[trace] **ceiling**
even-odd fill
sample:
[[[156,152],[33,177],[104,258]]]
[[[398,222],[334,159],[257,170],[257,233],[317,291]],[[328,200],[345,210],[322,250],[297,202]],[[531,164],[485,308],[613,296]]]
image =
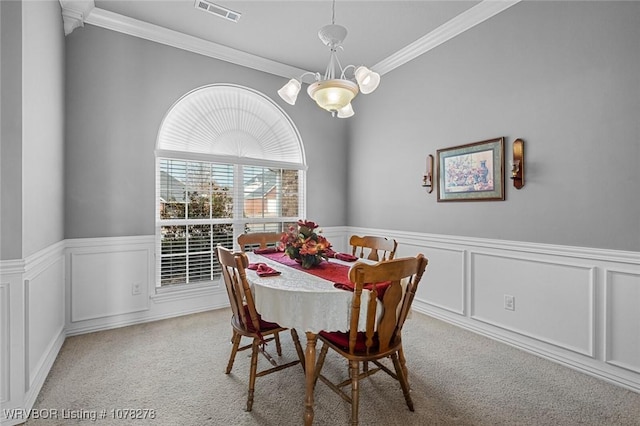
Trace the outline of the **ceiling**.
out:
[[[267,1],[214,0],[214,3],[242,14],[240,20],[235,23],[195,8],[195,0],[166,1],[142,0],[133,1],[95,0],[96,7],[220,44],[248,53],[306,70],[324,72],[329,59],[329,51],[318,37],[318,30],[323,26],[331,23],[333,0]],[[337,0],[335,4],[335,23],[346,27],[349,32],[338,57],[344,66],[350,64],[372,66],[478,3],[473,1],[357,1]]]
[[[331,23],[333,0],[292,0],[270,1],[210,0],[214,3],[240,13],[241,19],[236,23],[197,9],[194,0],[138,0],[132,1],[110,0],[59,0],[64,8],[84,3],[85,23],[108,26],[103,23],[126,20],[126,27],[151,24],[151,28],[159,27],[195,37],[197,41],[202,40],[243,52],[297,69],[324,73],[330,53],[317,36],[318,29]],[[338,55],[342,65],[365,65],[384,74],[384,62],[421,39],[434,35],[442,40],[412,55],[417,56],[508,7],[502,6],[491,14],[485,12],[479,20],[479,9],[497,8],[491,4],[499,3],[510,5],[519,1],[473,1],[451,0],[444,1],[418,0],[409,1],[395,0],[391,1],[337,0],[335,4],[335,23],[347,28],[348,34]],[[442,37],[443,28],[456,28],[448,37]],[[461,24],[463,15],[467,23]]]

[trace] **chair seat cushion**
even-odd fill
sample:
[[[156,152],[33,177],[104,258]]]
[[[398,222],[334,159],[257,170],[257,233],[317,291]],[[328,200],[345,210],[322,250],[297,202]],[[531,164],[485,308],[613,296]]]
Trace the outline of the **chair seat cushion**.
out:
[[[349,349],[349,332],[338,332],[340,331],[331,332],[321,331],[319,335],[336,346],[341,348],[347,352]],[[358,332],[356,337],[355,352],[366,352],[366,334],[363,332]],[[375,351],[378,347],[378,337],[377,333],[374,333],[373,340],[373,346],[369,349]]]
[[[279,324],[267,321],[262,319],[260,314],[258,314],[259,325],[262,332],[267,331],[279,328],[282,328]],[[248,325],[247,323],[247,328],[249,332],[256,332],[252,322],[250,319],[250,315],[248,306],[244,305],[245,314],[247,319]]]

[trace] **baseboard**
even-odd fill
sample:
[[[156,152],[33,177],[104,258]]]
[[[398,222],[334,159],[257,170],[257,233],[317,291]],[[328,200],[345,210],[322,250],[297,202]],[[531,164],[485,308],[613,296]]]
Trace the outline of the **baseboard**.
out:
[[[214,310],[227,308],[230,304],[226,303],[219,303],[199,308],[181,310],[168,313],[160,314],[153,316],[147,316],[131,319],[116,319],[112,321],[105,321],[98,324],[94,324],[86,326],[69,329],[66,334],[68,337],[90,333],[109,330],[113,329],[162,320]]]
[[[64,329],[60,329],[59,333],[53,342],[41,364],[38,367],[37,372],[34,376],[34,379],[30,385],[28,390],[25,395],[25,407],[28,411],[32,408],[43,385],[51,369],[66,338],[66,334]]]
[[[518,335],[487,326],[480,322],[469,321],[465,318],[456,316],[433,307],[423,301],[414,300],[412,308],[415,312],[426,315],[477,334],[502,343],[531,354],[565,366],[588,375],[635,392],[640,394],[640,381],[635,380],[631,377],[623,377],[615,372],[607,371],[584,362],[584,359],[577,356],[572,356],[570,352],[565,352],[542,348],[536,341],[532,342]]]

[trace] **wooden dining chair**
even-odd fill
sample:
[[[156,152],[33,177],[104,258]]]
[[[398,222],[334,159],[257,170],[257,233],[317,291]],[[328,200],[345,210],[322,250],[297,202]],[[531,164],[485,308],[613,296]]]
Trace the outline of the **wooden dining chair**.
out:
[[[352,235],[349,244],[352,246],[352,255],[363,259],[366,249],[370,250],[366,259],[377,261],[393,260],[397,247],[397,243],[395,239],[390,239],[385,237],[367,236],[360,236]]]
[[[232,347],[230,356],[226,370],[226,374],[231,373],[237,352],[248,349],[252,350],[248,393],[246,411],[252,411],[256,378],[264,376],[301,363],[305,357],[295,328],[290,330],[297,354],[298,360],[279,365],[265,349],[266,342],[275,341],[278,356],[282,355],[281,346],[278,333],[288,329],[277,324],[264,320],[256,310],[253,297],[246,276],[246,269],[248,265],[248,259],[245,253],[235,253],[224,247],[218,245],[216,250],[230,302],[232,311],[231,323],[233,330]],[[261,371],[257,371],[258,357],[259,352],[272,364],[272,367]],[[251,338],[251,343],[241,347],[240,344],[243,337]]]
[[[410,411],[414,411],[413,403],[409,392],[408,372],[403,351],[401,331],[410,309],[419,283],[429,261],[421,254],[415,256],[382,262],[372,265],[357,263],[353,266],[349,274],[350,281],[355,283],[348,332],[333,332],[321,331],[318,335],[318,339],[323,342],[316,366],[314,384],[320,379],[345,400],[351,404],[351,425],[358,425],[359,381],[379,371],[384,371],[399,382],[407,405]],[[349,362],[349,379],[335,384],[320,373],[329,349],[333,349]],[[361,306],[361,298],[364,284],[381,283],[380,287],[373,285],[367,306]],[[358,325],[361,309],[366,309],[366,322],[365,331],[358,331]],[[360,371],[360,363],[370,363],[376,367]],[[394,371],[381,362],[385,358],[391,358]],[[382,293],[382,306],[379,314],[377,297]],[[348,395],[342,388],[351,384],[351,390]]]
[[[237,239],[238,244],[242,252],[253,251],[265,251],[268,249],[276,250],[280,241],[282,233],[274,232],[247,232],[249,233],[240,234]],[[274,335],[277,347],[280,348],[280,337],[277,331]],[[233,334],[231,340],[233,343]]]
[[[256,248],[263,249],[270,247],[277,247],[283,233],[275,232],[252,232],[250,233],[246,233],[239,235],[237,240],[241,250],[244,252],[247,248],[248,245],[252,250]]]

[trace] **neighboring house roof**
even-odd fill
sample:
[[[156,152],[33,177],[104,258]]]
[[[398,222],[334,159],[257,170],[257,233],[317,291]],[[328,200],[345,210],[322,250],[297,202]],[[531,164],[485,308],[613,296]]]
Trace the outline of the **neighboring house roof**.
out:
[[[264,172],[252,177],[245,182],[244,199],[260,199],[265,197],[276,188],[278,173],[267,168]],[[160,198],[166,202],[173,201],[184,201],[184,199],[187,188],[185,184],[170,174],[164,171],[160,171],[161,189]]]
[[[164,171],[160,171],[161,188],[160,197],[165,201],[184,201],[186,190],[186,185],[182,182],[174,177],[170,174]]]
[[[263,198],[276,187],[278,175],[278,173],[269,169],[265,169],[265,171],[245,181],[244,199],[259,199]]]

